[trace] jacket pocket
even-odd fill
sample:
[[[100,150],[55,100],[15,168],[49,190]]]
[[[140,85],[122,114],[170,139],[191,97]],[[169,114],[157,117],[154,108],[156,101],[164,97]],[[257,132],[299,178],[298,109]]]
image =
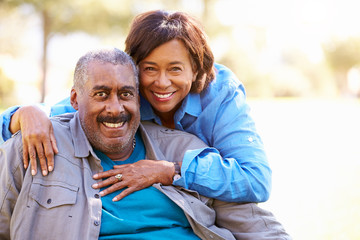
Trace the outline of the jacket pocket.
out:
[[[41,206],[47,209],[58,207],[64,205],[72,205],[76,203],[79,187],[62,182],[54,181],[45,181],[41,179],[37,179],[35,178],[31,186],[29,196]]]

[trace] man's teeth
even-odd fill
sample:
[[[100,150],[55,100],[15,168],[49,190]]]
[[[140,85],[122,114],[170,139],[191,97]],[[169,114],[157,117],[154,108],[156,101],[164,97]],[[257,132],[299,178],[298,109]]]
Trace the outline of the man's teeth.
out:
[[[110,128],[117,128],[123,126],[125,122],[115,123],[113,123],[103,122],[104,125]]]
[[[154,91],[154,95],[159,98],[166,98],[170,97],[173,93],[163,94],[155,93]]]

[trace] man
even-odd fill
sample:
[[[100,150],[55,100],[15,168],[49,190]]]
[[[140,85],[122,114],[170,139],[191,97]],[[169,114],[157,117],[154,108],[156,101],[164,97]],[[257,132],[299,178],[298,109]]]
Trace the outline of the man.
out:
[[[22,146],[20,132],[0,147],[0,153],[0,185],[0,239],[182,239],[235,239],[234,237],[246,239],[288,239],[288,236],[272,216],[268,215],[254,204],[243,204],[227,203],[203,197],[194,192],[174,187],[157,184],[136,192],[117,202],[112,201],[117,192],[101,197],[98,189],[92,187],[98,183],[92,178],[94,174],[112,169],[114,165],[131,164],[143,159],[157,159],[159,171],[172,169],[175,174],[174,164],[159,159],[173,160],[182,159],[184,154],[191,154],[196,158],[206,146],[203,142],[186,133],[167,129],[150,123],[140,124],[137,70],[130,57],[120,50],[114,49],[88,53],[80,59],[75,69],[74,84],[71,94],[71,102],[77,113],[52,119],[56,139],[59,148],[55,160],[58,168],[45,177],[39,174],[32,176],[30,170],[25,170],[22,161]],[[107,179],[112,182],[122,181],[122,175],[116,174]],[[172,182],[172,179],[158,179],[158,182]],[[250,217],[251,221],[243,220]]]

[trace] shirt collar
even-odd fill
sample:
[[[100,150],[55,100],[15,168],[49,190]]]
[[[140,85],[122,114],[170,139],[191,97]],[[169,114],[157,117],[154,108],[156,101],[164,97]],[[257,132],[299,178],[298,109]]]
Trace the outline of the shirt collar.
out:
[[[202,110],[201,103],[200,94],[194,93],[189,93],[184,99],[182,105],[179,109],[176,114],[178,114],[182,116],[186,113],[193,116],[197,117],[201,114]],[[143,121],[150,120],[155,120],[158,118],[157,117],[152,108],[151,105],[144,97],[140,96],[141,112],[141,118]]]
[[[73,143],[74,141],[74,149],[75,157],[84,158],[88,157],[90,153],[94,156],[96,156],[81,126],[78,112],[76,112],[73,117],[70,121],[70,127]],[[154,147],[154,143],[148,135],[146,130],[140,122],[139,129],[143,140],[145,145],[147,158],[156,160],[159,159],[165,159],[161,152],[157,151]],[[151,126],[151,124],[147,122],[147,126]]]
[[[193,116],[197,117],[201,114],[202,110],[200,95],[201,94],[195,93],[189,93],[184,99],[181,107],[180,108],[183,112]]]
[[[155,119],[155,113],[154,113],[150,103],[142,96],[140,94],[140,106],[141,106],[140,110],[141,116],[141,120],[151,120]]]

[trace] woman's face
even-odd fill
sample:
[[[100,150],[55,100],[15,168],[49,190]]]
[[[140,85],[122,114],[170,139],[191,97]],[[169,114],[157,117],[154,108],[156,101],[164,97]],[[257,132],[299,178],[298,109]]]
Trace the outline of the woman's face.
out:
[[[174,113],[180,107],[183,100],[190,91],[192,83],[196,80],[197,73],[194,74],[189,52],[182,41],[174,39],[161,45],[153,50],[150,54],[139,63],[140,77],[140,91],[145,98],[149,101],[156,113],[161,117],[162,114]]]

